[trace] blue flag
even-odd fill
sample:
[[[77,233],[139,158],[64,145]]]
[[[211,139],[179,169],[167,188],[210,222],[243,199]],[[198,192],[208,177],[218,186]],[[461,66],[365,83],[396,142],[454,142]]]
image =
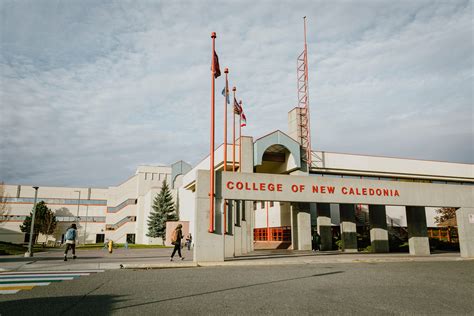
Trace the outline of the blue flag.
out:
[[[222,91],[222,95],[226,97],[226,100],[227,104],[230,104],[230,102],[228,90],[227,89],[227,94],[226,91],[226,87],[224,87]]]

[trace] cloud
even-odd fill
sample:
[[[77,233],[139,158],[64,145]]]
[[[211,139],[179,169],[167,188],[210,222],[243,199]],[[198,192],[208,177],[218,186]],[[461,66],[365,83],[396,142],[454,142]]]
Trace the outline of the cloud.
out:
[[[242,99],[249,123],[244,134],[258,137],[276,129],[287,130],[287,112],[296,105],[296,57],[303,50],[302,15],[308,16],[308,33],[312,138],[314,149],[322,150],[465,162],[474,163],[472,95],[473,46],[472,37],[472,3],[468,1],[434,2],[430,1],[402,2],[339,2],[245,1],[233,3],[177,1],[170,2],[22,1],[5,1],[1,3],[0,104],[2,132],[0,136],[0,176],[6,183],[36,183],[47,185],[110,186],[128,178],[137,164],[154,161],[168,165],[180,159],[195,164],[208,152],[211,31],[217,31],[216,47],[222,67],[230,67],[230,85],[236,85],[238,99]],[[221,76],[216,84],[217,143],[222,142],[223,101],[219,93],[224,84]]]

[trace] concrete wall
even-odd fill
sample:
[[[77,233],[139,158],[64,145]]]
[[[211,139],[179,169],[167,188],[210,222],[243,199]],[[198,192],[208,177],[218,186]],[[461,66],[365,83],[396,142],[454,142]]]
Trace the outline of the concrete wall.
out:
[[[412,176],[432,178],[443,178],[447,180],[463,180],[472,182],[474,175],[474,165],[468,164],[445,162],[385,157],[326,152],[314,152],[321,159],[314,161],[319,171],[348,172],[354,171],[358,174],[368,173],[379,174],[379,176],[385,175]]]

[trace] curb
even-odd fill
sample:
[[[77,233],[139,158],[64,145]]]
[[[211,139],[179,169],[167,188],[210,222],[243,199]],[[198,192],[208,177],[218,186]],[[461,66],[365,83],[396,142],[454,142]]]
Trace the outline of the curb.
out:
[[[171,264],[169,263],[160,263],[120,264],[120,269],[133,269],[137,270],[158,269],[194,268],[203,267],[236,266],[264,266],[287,265],[306,265],[311,264],[315,265],[320,264],[369,263],[389,263],[412,262],[449,262],[470,261],[474,261],[472,258],[439,258],[419,257],[407,258],[335,258],[331,260],[314,260],[309,259],[303,260],[284,260],[266,259],[247,261],[243,260],[241,261],[237,260],[220,262],[188,262]]]
[[[154,263],[146,264],[148,263],[138,264],[120,264],[120,269],[159,269],[180,268],[192,268],[199,267],[200,265],[194,262],[187,262],[185,263],[170,264],[168,263]]]

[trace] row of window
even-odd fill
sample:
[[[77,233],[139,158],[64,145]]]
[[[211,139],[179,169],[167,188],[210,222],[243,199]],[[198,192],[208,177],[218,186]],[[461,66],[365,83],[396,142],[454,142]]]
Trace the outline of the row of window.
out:
[[[253,204],[253,209],[256,210],[258,205],[258,203],[260,203],[260,207],[261,209],[265,208],[265,203],[267,202],[263,201],[254,201]],[[274,201],[269,201],[268,204],[269,202],[269,207],[273,207],[274,205]]]
[[[153,173],[145,172],[144,175],[144,179],[146,180],[150,180],[154,181],[155,180],[159,180],[163,181],[166,177],[167,182],[169,183],[171,175],[164,173]]]
[[[82,216],[78,217],[72,216],[56,216],[56,220],[59,222],[77,222],[75,221],[84,222],[105,222],[106,217],[104,216]],[[23,221],[25,220],[27,216],[25,215],[2,215],[4,216],[0,216],[0,221]]]
[[[444,184],[467,185],[474,185],[474,182],[466,182],[452,181],[438,180],[422,179],[408,178],[386,177],[379,177],[373,176],[357,175],[337,174],[317,173],[313,173],[310,175],[319,177],[338,178],[359,179],[378,180],[389,181],[410,182],[423,183]]]
[[[76,220],[80,222],[105,222],[106,218],[105,216],[81,216],[77,217],[71,216],[56,216],[57,221],[60,222],[75,222]]]
[[[100,200],[96,199],[92,200],[78,199],[72,199],[50,198],[38,198],[37,202],[43,201],[47,204],[71,205],[78,205],[76,204],[85,205],[107,205],[107,200]],[[29,203],[34,204],[34,198],[24,197],[17,198],[11,197],[5,197],[5,202],[10,203]]]

